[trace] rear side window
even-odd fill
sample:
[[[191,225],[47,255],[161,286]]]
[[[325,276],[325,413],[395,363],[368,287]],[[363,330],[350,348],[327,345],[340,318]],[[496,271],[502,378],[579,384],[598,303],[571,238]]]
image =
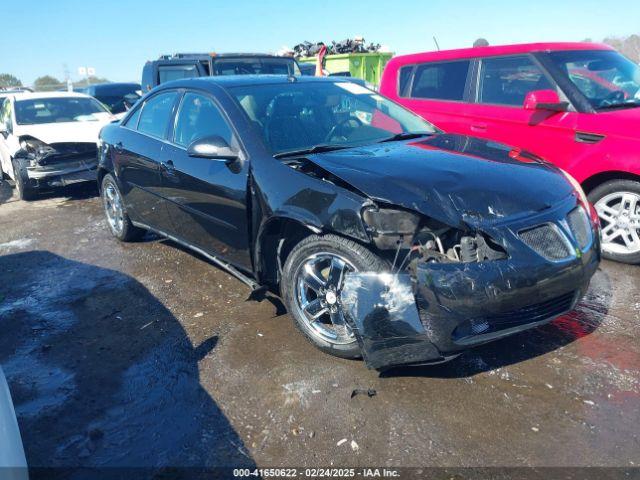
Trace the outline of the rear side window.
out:
[[[159,82],[164,83],[169,81],[181,79],[186,78],[199,77],[196,65],[175,65],[173,66],[159,66]]]
[[[411,91],[411,97],[418,98],[460,101],[464,100],[464,94],[470,62],[468,59],[463,61],[457,61],[441,63],[430,63],[417,66]]]
[[[146,101],[142,108],[138,123],[137,130],[148,135],[159,138],[164,138],[168,127],[172,112],[172,108],[177,96],[177,92],[173,91],[171,92],[161,93]]]
[[[403,97],[408,95],[407,89],[411,78],[411,74],[413,73],[414,66],[405,66],[400,68],[399,72],[398,81],[398,95]]]
[[[174,137],[174,142],[179,145],[186,147],[195,141],[206,137],[216,135],[222,137],[230,146],[232,142],[232,133],[230,128],[223,116],[211,98],[203,95],[192,93],[188,93],[184,95],[176,121]]]
[[[483,59],[481,64],[478,101],[481,103],[514,106],[522,106],[527,93],[536,90],[555,89],[538,66],[527,56],[493,58]]]

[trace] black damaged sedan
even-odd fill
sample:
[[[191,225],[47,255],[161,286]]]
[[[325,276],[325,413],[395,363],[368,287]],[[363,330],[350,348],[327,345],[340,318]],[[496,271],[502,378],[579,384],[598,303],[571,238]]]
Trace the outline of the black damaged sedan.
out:
[[[322,351],[346,358],[363,357],[369,367],[381,369],[397,365],[435,363],[451,358],[466,348],[546,323],[572,309],[586,290],[600,260],[597,218],[578,185],[566,174],[527,152],[476,138],[445,134],[400,106],[359,85],[344,80],[277,76],[245,76],[190,79],[167,83],[153,90],[119,123],[104,127],[99,146],[99,184],[109,227],[118,240],[131,241],[151,230],[198,252],[252,286],[254,297],[271,290],[280,294],[300,331]]]

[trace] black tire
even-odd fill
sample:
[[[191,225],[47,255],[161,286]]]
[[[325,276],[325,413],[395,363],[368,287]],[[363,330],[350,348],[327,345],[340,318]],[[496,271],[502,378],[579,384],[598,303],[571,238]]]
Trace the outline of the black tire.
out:
[[[32,200],[36,198],[36,190],[30,186],[28,176],[25,168],[20,166],[20,165],[17,161],[13,161],[14,177],[15,184],[16,188],[16,192],[20,200],[28,201]]]
[[[113,175],[109,173],[104,176],[101,185],[101,196],[108,226],[112,234],[119,240],[125,242],[132,242],[140,239],[145,235],[146,231],[133,225],[127,213],[123,202],[121,193],[117,183]],[[109,216],[107,212],[109,202],[106,197],[106,192],[111,188],[113,188],[119,197],[122,211],[122,227],[118,228],[111,223]]]
[[[591,204],[595,205],[606,196],[612,194],[619,192],[630,192],[640,196],[640,182],[632,180],[612,180],[600,185],[594,189],[588,194],[588,198]],[[604,258],[623,263],[632,264],[636,264],[640,263],[640,251],[629,253],[623,253],[607,251],[606,245],[603,245],[602,254]],[[640,207],[635,211],[639,211]]]
[[[284,302],[298,329],[311,343],[324,352],[339,357],[352,359],[361,357],[361,350],[354,336],[352,343],[333,343],[323,338],[312,329],[301,310],[296,293],[297,277],[303,264],[311,257],[316,254],[323,253],[336,254],[349,262],[358,271],[383,271],[389,267],[386,262],[365,247],[353,241],[334,235],[317,236],[313,235],[304,239],[293,248],[284,265],[280,289]]]

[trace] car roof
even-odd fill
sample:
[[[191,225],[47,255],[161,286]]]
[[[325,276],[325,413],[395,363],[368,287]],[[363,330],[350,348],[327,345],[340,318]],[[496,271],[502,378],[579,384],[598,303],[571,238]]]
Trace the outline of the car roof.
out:
[[[189,60],[206,60],[220,58],[264,58],[287,59],[294,60],[293,57],[287,56],[264,53],[247,52],[243,53],[239,52],[235,53],[231,52],[229,53],[178,53],[171,55],[162,55],[155,61],[159,62]]]
[[[534,52],[553,51],[584,50],[615,50],[611,46],[599,43],[577,42],[550,42],[548,43],[530,43],[468,48],[436,51],[424,52],[406,55],[397,56],[391,59],[389,63],[400,63],[405,64],[424,61],[447,60],[471,58],[505,55],[522,54]]]
[[[294,83],[340,83],[349,82],[349,78],[302,76],[272,75],[225,75],[219,76],[198,77],[171,81],[161,84],[160,89],[171,88],[202,88],[207,89],[214,85],[217,85],[223,88],[231,88],[239,86],[256,85],[282,85]]]
[[[15,98],[16,101],[19,101],[35,99],[60,98],[93,98],[88,95],[82,93],[76,92],[63,92],[57,91],[55,92],[21,92],[12,94]]]

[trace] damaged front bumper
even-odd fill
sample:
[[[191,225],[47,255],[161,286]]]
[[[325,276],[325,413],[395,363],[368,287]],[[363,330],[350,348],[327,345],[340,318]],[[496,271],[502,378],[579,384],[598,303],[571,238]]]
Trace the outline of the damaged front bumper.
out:
[[[455,356],[465,349],[544,324],[572,310],[586,291],[600,260],[599,238],[596,231],[589,245],[581,249],[576,246],[570,257],[561,261],[547,261],[521,242],[518,232],[532,224],[530,219],[526,222],[490,227],[492,238],[504,238],[511,256],[507,259],[470,263],[453,263],[418,262],[413,273],[346,273],[341,299],[347,321],[358,339],[366,363],[369,368],[382,369],[400,365],[438,363]],[[534,223],[552,222],[560,224],[575,204],[560,207],[543,218],[534,219]]]
[[[97,177],[97,169],[98,161],[96,143],[65,143],[61,144],[44,145],[38,144],[37,148],[27,147],[16,153],[15,159],[20,175],[22,175],[26,185],[31,187],[54,186],[63,186],[79,182],[90,181],[95,181]]]

